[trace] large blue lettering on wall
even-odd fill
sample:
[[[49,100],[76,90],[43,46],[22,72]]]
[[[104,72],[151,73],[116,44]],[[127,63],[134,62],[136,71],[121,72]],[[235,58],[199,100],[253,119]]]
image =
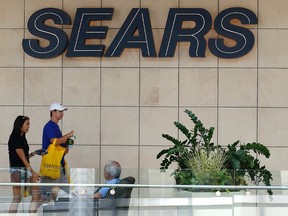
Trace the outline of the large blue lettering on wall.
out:
[[[258,22],[256,15],[251,11],[247,9],[243,8],[230,8],[223,11],[217,16],[215,20],[214,25],[216,32],[223,36],[231,39],[236,41],[236,45],[232,47],[227,47],[224,43],[224,39],[220,38],[214,39],[209,39],[209,48],[211,52],[215,55],[219,57],[226,58],[233,58],[240,57],[246,54],[253,48],[254,42],[254,37],[253,33],[249,30],[245,28],[231,24],[232,19],[240,20],[242,24],[257,24]]]
[[[66,33],[62,30],[58,28],[49,26],[45,24],[45,21],[51,19],[55,24],[64,25],[71,25],[71,19],[67,13],[59,9],[49,8],[39,10],[33,14],[31,16],[28,21],[28,29],[32,35],[38,36],[38,37],[46,39],[49,41],[49,46],[45,47],[40,46],[39,40],[35,39],[25,39],[22,41],[22,45],[25,52],[29,55],[36,58],[50,58],[55,57],[62,54],[66,47],[68,40]]]
[[[100,40],[104,41],[109,30],[108,26],[95,25],[93,21],[111,20],[113,15],[113,8],[78,8],[75,17],[69,42],[67,34],[62,29],[64,25],[71,25],[71,20],[68,14],[60,9],[50,8],[46,8],[35,12],[28,20],[28,29],[32,35],[48,40],[50,44],[45,47],[40,45],[39,39],[23,39],[22,45],[25,52],[29,55],[36,58],[51,58],[56,57],[62,54],[68,45],[66,57],[119,57],[125,49],[134,48],[140,49],[143,57],[157,57],[154,41],[152,27],[148,8],[133,8],[120,28],[112,42],[105,52],[105,47]],[[207,49],[206,35],[212,27],[212,19],[210,14],[207,10],[199,8],[171,8],[168,15],[164,32],[158,55],[158,57],[173,57],[177,46],[179,42],[185,42],[189,43],[189,53],[190,57],[205,57],[205,53]],[[255,39],[253,33],[247,28],[238,25],[234,25],[230,22],[234,19],[240,20],[241,24],[257,24],[258,22],[256,15],[248,9],[236,7],[224,10],[217,15],[214,22],[215,31],[220,35],[220,37],[208,39],[208,46],[210,50],[215,56],[223,58],[235,58],[240,57],[246,54],[253,48]],[[225,37],[234,40],[236,45],[231,47],[225,45]],[[46,21],[51,20],[60,27],[49,26]],[[99,45],[95,42],[87,43],[91,39],[99,39]]]
[[[101,8],[103,9],[95,8],[77,8],[76,14],[74,23],[70,39],[71,41],[75,41],[75,43],[70,43],[67,50],[66,56],[71,57],[90,56],[99,57],[103,56],[105,45],[97,45],[89,44],[91,45],[86,44],[86,40],[91,39],[105,39],[108,30],[108,26],[92,26],[89,24],[93,21],[108,20],[112,19],[113,12],[113,8]]]
[[[206,33],[210,30],[212,23],[212,19],[210,14],[207,10],[203,9],[196,9],[190,8],[192,9],[170,9],[165,28],[164,34],[159,53],[159,57],[173,57],[175,52],[176,46],[178,42],[185,41],[190,42],[189,56],[193,57],[205,57],[206,42],[204,37]],[[182,28],[183,21],[193,21],[196,25],[192,28]]]
[[[116,36],[105,54],[106,57],[119,57],[125,48],[140,48],[142,52],[142,57],[156,57],[156,53],[153,36],[149,13],[148,9],[144,8],[140,9],[140,8],[132,9],[130,13],[118,32]],[[136,29],[139,35],[135,36]]]

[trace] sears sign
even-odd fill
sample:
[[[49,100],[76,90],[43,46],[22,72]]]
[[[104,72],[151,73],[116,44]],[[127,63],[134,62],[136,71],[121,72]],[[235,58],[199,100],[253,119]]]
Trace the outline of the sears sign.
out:
[[[158,54],[156,51],[150,18],[149,9],[145,8],[133,8],[128,15],[112,42],[107,48],[102,44],[86,44],[87,39],[105,39],[109,28],[108,26],[97,26],[89,24],[93,21],[111,20],[113,15],[113,8],[78,8],[76,13],[69,41],[67,34],[62,30],[62,25],[71,25],[71,18],[65,11],[54,8],[47,8],[39,10],[32,14],[28,21],[28,29],[32,35],[49,41],[49,45],[45,47],[40,46],[39,39],[23,39],[22,45],[25,52],[29,55],[36,58],[52,58],[60,56],[67,48],[66,57],[119,57],[126,48],[136,48],[140,49],[143,57],[173,57],[178,42],[186,42],[190,43],[189,52],[190,57],[205,57],[205,52],[207,45],[210,51],[216,56],[222,58],[237,58],[245,55],[253,48],[255,39],[253,34],[249,29],[239,25],[234,25],[231,21],[235,19],[246,25],[255,24],[259,23],[257,17],[251,10],[238,7],[224,9],[217,16],[214,21],[214,25],[215,31],[222,37],[210,38],[206,41],[205,36],[210,30],[212,26],[212,19],[211,15],[207,10],[200,8],[170,8],[160,48]],[[226,37],[236,42],[234,46],[226,46],[224,42]],[[184,28],[182,23],[187,21],[194,22],[193,28]],[[49,26],[44,22],[50,19],[60,27]]]

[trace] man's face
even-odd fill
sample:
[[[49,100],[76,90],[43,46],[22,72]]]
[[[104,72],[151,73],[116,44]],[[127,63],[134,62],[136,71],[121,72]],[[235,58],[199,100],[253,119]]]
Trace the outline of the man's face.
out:
[[[59,120],[61,120],[63,118],[64,112],[65,111],[54,110],[53,113],[55,117]]]

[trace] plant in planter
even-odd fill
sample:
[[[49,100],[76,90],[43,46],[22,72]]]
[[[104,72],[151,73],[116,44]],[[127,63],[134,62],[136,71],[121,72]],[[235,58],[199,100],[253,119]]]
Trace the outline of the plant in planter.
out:
[[[161,171],[165,171],[169,167],[171,163],[177,163],[178,167],[173,173],[177,184],[188,185],[247,185],[247,178],[251,180],[254,184],[264,183],[264,185],[269,186],[272,179],[272,175],[266,167],[260,165],[260,161],[256,156],[256,154],[263,155],[267,158],[270,158],[270,153],[267,147],[260,143],[252,142],[254,143],[241,144],[239,140],[225,147],[214,144],[211,140],[213,136],[214,129],[212,126],[208,129],[205,128],[202,123],[193,112],[189,110],[185,110],[185,113],[187,113],[194,125],[194,128],[190,130],[185,126],[179,122],[174,122],[174,124],[182,133],[186,137],[183,141],[166,134],[161,135],[175,145],[171,147],[163,150],[158,153],[157,158],[158,159],[164,156],[160,165]],[[269,190],[267,192],[271,195],[273,191]]]

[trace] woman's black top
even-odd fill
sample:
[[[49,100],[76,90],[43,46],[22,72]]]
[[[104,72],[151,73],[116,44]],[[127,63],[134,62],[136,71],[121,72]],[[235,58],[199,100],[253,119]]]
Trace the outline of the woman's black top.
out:
[[[18,155],[16,151],[16,149],[23,149],[25,155],[29,163],[29,146],[27,142],[26,137],[22,136],[10,136],[8,143],[9,158],[10,166],[10,167],[14,167],[16,168],[21,167],[25,167],[25,166],[22,161]]]

